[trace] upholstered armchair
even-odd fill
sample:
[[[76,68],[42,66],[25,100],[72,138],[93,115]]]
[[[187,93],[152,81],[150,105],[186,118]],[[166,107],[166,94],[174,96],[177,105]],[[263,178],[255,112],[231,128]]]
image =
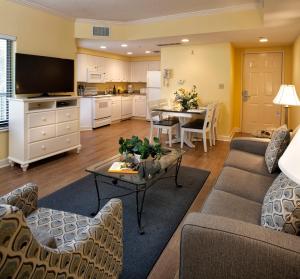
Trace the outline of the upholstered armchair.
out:
[[[32,183],[26,185],[0,198],[0,278],[118,278],[122,270],[123,245],[122,236],[123,231],[122,222],[122,202],[117,199],[110,200],[94,218],[87,217],[65,212],[43,208],[37,208],[38,187]]]

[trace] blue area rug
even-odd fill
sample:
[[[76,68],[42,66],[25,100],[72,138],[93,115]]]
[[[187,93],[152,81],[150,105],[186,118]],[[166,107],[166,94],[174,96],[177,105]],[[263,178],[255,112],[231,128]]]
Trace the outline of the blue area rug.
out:
[[[179,183],[184,186],[181,188],[176,188],[173,177],[160,180],[147,191],[142,220],[144,227],[145,234],[141,236],[138,232],[136,213],[135,195],[122,197],[124,213],[124,266],[121,278],[132,279],[136,278],[141,279],[146,278],[191,205],[197,195],[203,186],[210,172],[203,170],[185,167],[181,167],[179,174]],[[66,211],[87,216],[97,209],[97,202],[96,191],[92,174],[85,177],[44,198],[39,201],[39,206]],[[124,190],[103,183],[100,187],[102,196],[113,196],[119,194],[125,194]]]

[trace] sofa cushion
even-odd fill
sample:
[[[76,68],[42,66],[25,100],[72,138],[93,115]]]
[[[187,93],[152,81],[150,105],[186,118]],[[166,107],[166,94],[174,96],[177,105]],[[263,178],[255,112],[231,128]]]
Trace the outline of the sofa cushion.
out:
[[[231,150],[224,164],[225,166],[229,166],[245,170],[251,172],[267,176],[270,176],[274,178],[278,175],[278,173],[272,174],[269,173],[265,162],[265,157],[263,156],[251,153],[238,150]]]
[[[278,161],[284,152],[288,145],[290,140],[290,135],[289,130],[288,130],[286,125],[283,125],[277,129],[273,132],[271,140],[268,145],[266,150],[265,157],[266,164],[268,169],[269,173],[272,173],[278,170]]]
[[[66,244],[73,241],[81,232],[85,230],[87,225],[89,225],[94,219],[87,217],[67,212],[60,211],[46,208],[39,208],[31,214],[26,218],[27,223],[32,232],[38,232],[40,231],[44,232],[48,232],[48,235],[54,238],[57,248],[61,248]],[[38,238],[37,234],[36,236],[37,240]]]
[[[300,186],[291,180],[282,172],[274,181],[272,185],[265,195],[264,201],[262,206],[261,223],[262,226],[280,231],[284,231],[293,234],[300,235],[300,216],[298,216],[300,209]]]
[[[262,204],[266,193],[270,187],[274,179],[273,177],[260,175],[236,168],[230,167],[224,167],[215,185],[215,189],[221,190],[239,196]]]
[[[213,189],[206,201],[201,211],[202,213],[221,216],[239,220],[255,224],[260,224],[261,210],[261,204],[238,196],[236,195],[219,190]]]

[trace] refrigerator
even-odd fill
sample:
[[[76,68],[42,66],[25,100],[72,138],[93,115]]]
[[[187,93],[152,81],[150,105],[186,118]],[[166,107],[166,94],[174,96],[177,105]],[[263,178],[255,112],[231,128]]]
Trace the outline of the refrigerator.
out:
[[[146,118],[149,122],[150,120],[150,114],[148,106],[148,102],[151,101],[161,99],[161,71],[147,71],[147,83],[146,92],[147,112],[147,116]]]

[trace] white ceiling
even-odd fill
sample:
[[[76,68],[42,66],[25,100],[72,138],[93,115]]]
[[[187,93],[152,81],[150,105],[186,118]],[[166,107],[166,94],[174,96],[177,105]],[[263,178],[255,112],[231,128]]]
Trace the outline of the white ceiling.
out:
[[[190,39],[190,42],[184,45],[190,45],[214,43],[231,42],[238,47],[242,47],[275,46],[292,44],[300,33],[300,20],[290,25],[272,27],[230,32],[223,32],[193,35],[186,35],[185,37]],[[161,49],[156,45],[161,44],[181,42],[182,37],[168,37],[166,38],[160,38],[148,40],[130,41],[109,41],[93,40],[81,39],[77,41],[78,46],[91,49],[110,52],[125,55],[129,51],[133,52],[133,56],[148,55],[152,55],[154,54],[145,54],[145,50],[156,51]],[[265,44],[259,43],[258,38],[260,37],[267,37],[270,41]],[[122,48],[120,45],[124,43],[128,44],[128,48]],[[106,49],[100,49],[100,46],[106,46]]]
[[[255,4],[261,1],[257,0],[178,0],[15,0],[19,2],[50,10],[56,13],[75,18],[81,18],[102,20],[125,21],[130,21],[176,14],[183,13],[192,12],[210,9],[216,9],[247,4]]]

